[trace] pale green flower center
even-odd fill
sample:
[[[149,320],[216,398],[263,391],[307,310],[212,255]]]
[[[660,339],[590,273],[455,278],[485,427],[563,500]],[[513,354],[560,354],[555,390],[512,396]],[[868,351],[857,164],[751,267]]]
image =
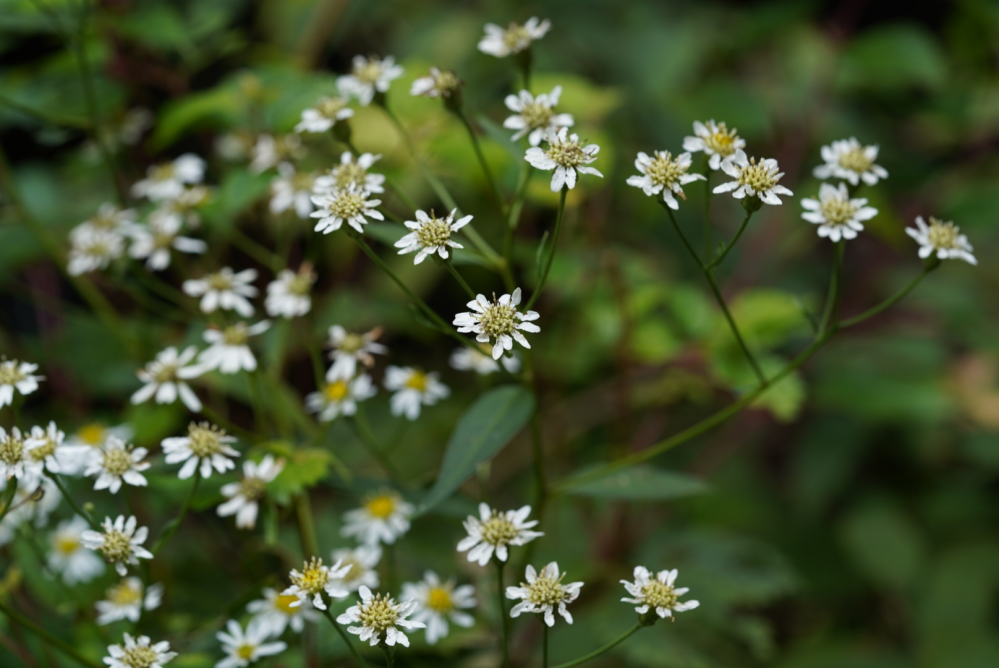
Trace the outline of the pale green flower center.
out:
[[[518,536],[519,531],[515,525],[509,520],[504,517],[497,515],[494,510],[493,516],[482,524],[481,532],[482,540],[491,545],[496,546],[508,544]]]
[[[131,469],[134,463],[132,456],[128,450],[120,448],[113,448],[104,452],[103,459],[103,468],[110,474],[114,476],[120,476]]]
[[[702,138],[707,148],[723,157],[733,154],[736,149],[735,146],[738,138],[736,129],[728,130],[725,123],[719,123],[715,128],[715,132],[709,132],[708,136]]]
[[[8,465],[12,466],[22,461],[24,453],[24,445],[22,440],[15,438],[12,433],[8,438],[0,443],[0,461]]]
[[[368,84],[372,84],[376,83],[382,74],[383,68],[381,62],[376,60],[366,61],[363,65],[354,68],[353,73],[356,78],[362,82]]]
[[[239,485],[238,495],[242,496],[249,501],[255,500],[263,496],[265,492],[266,486],[265,482],[258,478],[250,477],[242,480]]]
[[[874,163],[867,155],[863,147],[857,146],[839,155],[838,160],[839,165],[845,169],[860,173],[868,171]]]
[[[676,604],[678,598],[674,591],[673,587],[662,582],[654,578],[647,584],[643,586],[641,591],[644,602],[653,608],[663,608],[672,609]]]
[[[374,629],[378,634],[395,625],[399,617],[394,601],[390,597],[377,594],[367,603],[359,604],[359,621],[365,627]]]
[[[574,167],[578,165],[584,164],[589,161],[589,157],[583,150],[580,142],[571,140],[563,141],[556,139],[549,147],[546,152],[549,157],[558,164],[564,167]]]
[[[178,367],[176,364],[166,363],[155,363],[150,375],[153,377],[154,382],[159,383],[165,383],[175,380],[176,374]]]
[[[936,248],[945,249],[953,249],[958,247],[958,239],[960,232],[959,227],[955,226],[952,222],[943,222],[931,217],[930,220],[930,228],[927,235],[930,244]]]
[[[150,168],[149,178],[154,181],[165,181],[174,178],[175,174],[175,166],[171,163],[167,163],[162,165],[157,165]]]
[[[20,369],[20,364],[16,360],[0,363],[0,385],[14,385],[24,380],[27,376]]]
[[[245,345],[250,336],[244,323],[238,323],[228,327],[223,332],[222,343],[227,346],[240,346]]]
[[[350,566],[350,568],[345,575],[341,578],[344,583],[349,583],[358,580],[366,574],[367,568],[352,556],[342,559],[342,566]]]
[[[329,582],[329,574],[328,569],[323,566],[323,562],[321,558],[313,557],[311,561],[305,564],[302,572],[293,571],[291,575],[291,582],[310,595],[314,595],[323,592],[326,586]]]
[[[66,534],[62,534],[55,537],[53,541],[55,550],[63,555],[68,556],[76,553],[80,546],[80,540],[74,535]]]
[[[327,97],[321,99],[316,106],[318,112],[323,116],[329,119],[335,119],[337,114],[348,105],[344,99],[337,97]]]
[[[535,582],[528,585],[521,585],[527,588],[528,592],[527,600],[539,607],[556,606],[565,599],[565,591],[561,583],[564,573],[556,579],[544,574],[539,575]]]
[[[361,192],[340,191],[328,206],[329,212],[334,216],[346,219],[350,219],[361,215],[365,209],[365,193]]]
[[[450,239],[451,231],[451,226],[447,221],[431,216],[431,220],[421,223],[416,232],[417,241],[422,247],[427,248],[441,247],[445,246]]]
[[[190,441],[189,448],[194,455],[200,458],[210,457],[221,452],[224,447],[222,439],[225,435],[225,431],[218,428],[217,426],[206,423],[197,424],[190,424],[188,436]]]
[[[153,246],[155,250],[161,250],[168,249],[172,246],[175,236],[172,234],[160,232],[153,232]]]
[[[125,561],[130,557],[132,550],[131,540],[129,535],[121,531],[111,529],[105,533],[103,543],[100,549],[106,560],[113,563]]]
[[[156,663],[159,657],[158,653],[149,646],[136,646],[124,650],[124,655],[118,660],[132,668],[149,668]]]
[[[315,178],[311,173],[305,172],[299,172],[294,175],[291,180],[292,189],[297,192],[308,192],[312,190],[314,184]]]
[[[54,455],[57,447],[56,442],[46,436],[43,444],[35,447],[28,451],[28,454],[33,461],[38,462],[43,460],[47,457]]]
[[[330,173],[334,180],[336,189],[345,189],[352,185],[362,187],[366,182],[367,172],[365,168],[356,162],[352,162],[342,164],[332,169]]]
[[[646,175],[649,177],[653,184],[660,185],[667,189],[671,189],[674,183],[687,172],[687,168],[680,165],[677,161],[673,160],[670,152],[664,152],[656,151],[654,159],[649,164],[646,168]]]
[[[531,44],[532,38],[525,26],[514,23],[510,23],[508,28],[503,35],[503,43],[513,52],[519,52]]]
[[[304,296],[308,294],[314,280],[314,276],[310,273],[298,273],[286,285],[288,292],[293,295]]]
[[[527,123],[531,129],[547,127],[551,119],[554,115],[554,110],[538,101],[534,101],[527,104],[520,113]]]
[[[362,335],[353,333],[347,333],[342,342],[337,346],[338,350],[351,354],[361,350],[364,346],[366,342]]]
[[[210,289],[217,291],[229,291],[233,286],[234,281],[232,276],[219,273],[207,275],[206,281]]]
[[[434,88],[442,94],[446,96],[459,88],[462,82],[452,71],[439,71],[434,77]]]
[[[836,197],[821,201],[820,212],[830,225],[841,225],[852,219],[856,211],[856,207],[847,199]]]
[[[741,168],[738,180],[739,184],[749,187],[757,193],[765,192],[777,185],[778,181],[777,175],[778,171],[776,167],[768,168],[763,162],[757,163],[755,158],[751,158],[750,163],[746,166]]]
[[[479,315],[479,323],[483,333],[493,337],[498,337],[502,335],[511,335],[516,329],[516,317],[517,312],[516,308],[510,305],[505,305],[494,301],[485,311]]]

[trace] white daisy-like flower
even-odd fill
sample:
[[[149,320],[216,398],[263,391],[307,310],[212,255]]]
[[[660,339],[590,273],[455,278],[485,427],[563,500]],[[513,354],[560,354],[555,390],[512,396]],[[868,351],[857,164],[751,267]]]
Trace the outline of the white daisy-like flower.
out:
[[[224,160],[230,162],[242,162],[248,159],[252,152],[253,147],[255,143],[255,138],[253,134],[247,130],[236,130],[236,131],[225,133],[216,137],[213,143],[214,150],[219,157]]]
[[[45,380],[44,376],[33,374],[38,368],[37,364],[15,360],[8,360],[0,357],[0,407],[12,404],[15,390],[22,395],[29,395],[38,389],[38,381]]]
[[[276,137],[268,134],[264,134],[258,137],[252,151],[252,158],[249,168],[253,173],[260,173],[274,167],[283,162],[291,161],[301,156],[302,152],[301,139],[295,134],[285,135]]]
[[[875,185],[879,179],[884,179],[888,177],[887,170],[873,162],[877,159],[879,149],[878,145],[862,146],[857,139],[851,137],[850,139],[834,141],[831,145],[822,147],[820,152],[825,164],[815,168],[813,172],[816,178],[824,179],[833,178],[843,179],[855,186],[861,181],[869,185]]]
[[[59,574],[67,585],[88,582],[104,573],[105,566],[101,558],[92,551],[85,548],[82,543],[82,535],[89,527],[88,523],[81,517],[75,515],[72,519],[61,521],[49,538],[51,547],[47,560],[48,567],[53,572]]]
[[[405,221],[404,225],[411,231],[394,244],[399,250],[399,255],[417,251],[413,264],[419,264],[429,255],[436,253],[443,259],[447,259],[449,255],[448,247],[463,248],[463,246],[451,239],[452,234],[466,225],[472,220],[473,216],[468,215],[453,221],[457,209],[453,209],[445,218],[437,218],[431,210],[430,216],[421,210],[417,210],[415,216],[417,221]]]
[[[354,114],[354,110],[348,106],[349,102],[348,98],[337,96],[319,98],[315,106],[302,111],[301,120],[294,128],[295,132],[321,133],[330,130],[337,122],[351,118]]]
[[[369,222],[364,216],[381,221],[385,217],[375,208],[381,204],[381,200],[369,200],[370,193],[352,184],[346,189],[334,190],[325,194],[313,195],[312,200],[320,209],[309,215],[319,219],[313,231],[328,234],[339,229],[345,221],[359,233],[363,233],[363,226]]]
[[[66,445],[71,446],[86,446],[90,448],[98,448],[104,445],[107,441],[112,436],[124,441],[131,440],[135,432],[127,423],[110,427],[100,423],[94,422],[83,426],[67,438]]]
[[[357,591],[362,585],[371,588],[377,588],[380,583],[379,576],[376,568],[382,556],[382,551],[379,545],[362,545],[355,548],[343,548],[332,551],[332,559],[345,565],[351,565],[350,569],[340,580],[338,584],[349,592]]]
[[[105,561],[114,565],[119,576],[126,577],[128,565],[138,565],[138,559],[153,559],[153,554],[143,547],[148,535],[148,527],[137,527],[137,520],[133,515],[126,519],[124,515],[120,515],[113,521],[108,516],[101,525],[102,532],[90,530],[85,531],[80,535],[83,546],[89,549],[101,552]]]
[[[568,129],[562,128],[556,132],[549,127],[545,132],[545,138],[549,145],[547,149],[532,147],[526,150],[525,158],[533,167],[546,171],[554,170],[551,182],[551,190],[558,193],[564,186],[571,190],[576,186],[577,173],[594,175],[603,178],[598,170],[587,165],[595,161],[600,146],[593,144],[583,145],[576,133],[568,135]]]
[[[356,375],[358,362],[369,368],[374,364],[373,354],[387,354],[389,348],[376,342],[382,333],[382,329],[377,327],[364,334],[349,332],[343,327],[339,325],[333,325],[329,330],[329,345],[333,349],[330,354],[333,364],[327,374],[327,381],[331,382],[338,379],[351,379]]]
[[[456,314],[453,323],[461,333],[476,333],[476,340],[481,343],[493,341],[492,356],[497,361],[507,351],[511,350],[514,339],[524,347],[530,349],[530,345],[522,332],[537,333],[541,329],[531,321],[539,319],[539,314],[533,310],[521,314],[516,307],[521,303],[521,290],[517,287],[512,294],[505,294],[490,303],[482,293],[466,305],[473,311]]]
[[[256,624],[251,620],[244,633],[242,626],[235,620],[227,620],[226,632],[218,632],[216,636],[227,656],[215,664],[215,668],[245,668],[265,656],[277,655],[287,649],[287,644],[282,641],[266,642],[271,637],[267,627]]]
[[[124,483],[134,486],[147,486],[148,482],[141,472],[150,468],[151,464],[143,461],[149,450],[141,447],[136,448],[111,435],[103,445],[90,451],[82,474],[87,477],[98,476],[93,489],[97,490],[106,489],[114,495]]]
[[[523,51],[531,47],[532,42],[542,38],[549,30],[551,25],[548,19],[542,21],[535,17],[531,17],[522,26],[512,21],[506,29],[492,23],[487,23],[484,27],[485,34],[478,44],[478,48],[481,52],[500,58]]]
[[[279,175],[272,180],[270,185],[271,197],[269,204],[270,211],[276,215],[288,210],[294,210],[298,218],[307,219],[313,210],[311,196],[315,181],[315,175],[307,172],[298,173],[290,163],[282,162],[277,166]]]
[[[314,557],[304,564],[302,572],[293,569],[290,573],[291,586],[285,589],[281,594],[295,596],[297,600],[289,604],[292,607],[298,607],[311,600],[312,605],[320,610],[326,610],[327,608],[322,596],[324,592],[332,599],[340,600],[346,597],[349,592],[342,588],[339,583],[352,566],[343,566],[339,561],[330,567],[324,565],[321,558]]]
[[[376,545],[380,543],[392,544],[409,530],[410,526],[409,518],[414,511],[414,507],[395,492],[386,490],[367,498],[361,507],[344,513],[344,524],[341,528],[341,535],[345,537],[354,537],[361,543],[367,545]]]
[[[266,486],[278,476],[285,466],[285,459],[276,459],[268,453],[259,463],[246,459],[242,464],[243,478],[240,482],[227,483],[220,488],[221,494],[228,500],[218,506],[217,513],[220,517],[236,515],[236,526],[240,529],[254,529],[259,509],[259,501],[266,492]]]
[[[410,420],[416,420],[420,413],[422,405],[432,406],[440,399],[447,398],[450,394],[449,388],[441,383],[437,372],[425,372],[413,367],[405,367],[389,366],[386,370],[384,382],[386,388],[394,393],[390,400],[391,411],[393,415],[403,415]]]
[[[27,484],[36,481],[41,475],[45,464],[40,461],[36,461],[29,457],[22,433],[17,426],[11,428],[9,433],[0,425],[0,478],[5,480],[16,478],[23,483]]]
[[[198,360],[201,367],[204,371],[217,369],[224,374],[233,374],[241,370],[254,371],[257,367],[257,362],[248,344],[249,338],[265,331],[270,327],[270,321],[264,320],[252,325],[239,322],[222,329],[208,329],[203,334],[203,339],[211,345],[199,354]]]
[[[636,566],[633,573],[634,582],[624,580],[620,581],[632,598],[621,598],[623,602],[635,604],[637,613],[643,615],[652,610],[661,618],[672,617],[672,612],[682,612],[699,607],[699,602],[695,600],[679,602],[679,598],[688,592],[689,588],[673,588],[678,573],[677,569],[659,571],[654,578],[649,570],[641,566]]]
[[[298,272],[287,269],[281,271],[275,280],[268,284],[265,305],[267,313],[272,317],[294,318],[307,314],[311,308],[311,300],[310,291],[317,277],[310,263],[306,262],[301,265]]]
[[[520,360],[513,355],[503,356],[498,362],[490,357],[490,349],[487,345],[482,347],[482,352],[478,352],[467,347],[463,346],[454,350],[449,359],[450,364],[454,369],[464,371],[473,371],[480,375],[487,375],[500,371],[500,365],[510,373],[517,373],[520,369]]]
[[[721,169],[735,180],[724,183],[714,188],[714,194],[732,192],[733,197],[737,199],[757,197],[761,202],[772,205],[778,205],[782,203],[777,195],[793,196],[793,192],[778,183],[784,174],[779,171],[777,161],[769,158],[756,162],[756,158],[748,159],[744,151],[737,149],[734,154],[722,161]]]
[[[125,245],[123,237],[116,231],[94,228],[90,228],[73,236],[73,242],[68,257],[67,271],[71,275],[79,275],[106,268],[112,261],[122,256],[125,251]]]
[[[709,158],[709,167],[713,170],[719,170],[723,160],[733,155],[736,151],[745,147],[745,140],[739,137],[735,128],[729,130],[724,122],[718,123],[710,119],[706,124],[696,120],[693,124],[694,136],[685,137],[683,143],[683,150],[687,152],[704,152]]]
[[[171,162],[150,166],[147,170],[146,178],[133,184],[131,190],[132,196],[138,198],[144,197],[155,202],[177,198],[182,194],[186,186],[200,183],[203,179],[207,163],[201,158],[191,153],[187,153],[180,156]]]
[[[475,589],[472,585],[457,586],[453,578],[443,582],[433,571],[426,571],[423,580],[413,583],[403,583],[401,599],[417,602],[417,608],[413,620],[426,624],[426,634],[427,642],[432,645],[449,634],[449,621],[461,627],[468,628],[474,625],[474,617],[462,611],[476,606]]]
[[[213,190],[203,185],[195,185],[186,188],[178,197],[161,203],[159,209],[162,215],[170,215],[179,216],[182,221],[193,227],[200,226],[201,219],[198,209],[209,202]]]
[[[210,477],[213,468],[220,473],[236,468],[232,458],[239,456],[239,452],[230,446],[237,440],[218,427],[205,422],[197,424],[193,422],[189,424],[187,437],[170,437],[163,439],[161,446],[167,464],[185,463],[178,472],[178,479],[189,479],[199,468],[202,479]]]
[[[200,308],[204,313],[211,313],[220,308],[224,310],[235,310],[241,317],[248,318],[254,314],[254,309],[248,299],[258,296],[258,289],[251,284],[257,279],[257,270],[251,268],[236,273],[229,267],[223,267],[219,272],[208,275],[201,279],[193,279],[185,280],[182,286],[184,292],[193,297],[201,297]]]
[[[200,412],[203,404],[185,381],[196,377],[202,373],[202,368],[189,365],[197,354],[197,348],[191,345],[179,353],[176,347],[171,346],[157,354],[156,359],[148,363],[144,368],[137,371],[137,377],[145,384],[131,396],[131,404],[141,404],[152,398],[159,404],[173,404],[178,397],[191,412]]]
[[[340,415],[352,416],[357,412],[357,403],[369,399],[378,392],[368,374],[362,374],[349,380],[342,377],[327,381],[320,391],[314,392],[306,396],[305,404],[309,412],[316,413],[320,421],[328,422],[334,420]]]
[[[135,259],[145,259],[146,268],[153,271],[162,271],[170,265],[171,257],[171,249],[190,254],[200,254],[207,251],[207,243],[202,240],[181,236],[180,232],[183,225],[183,216],[174,211],[161,207],[151,213],[147,225],[136,224],[126,228],[125,232],[131,241],[128,251],[129,256]]]
[[[314,183],[313,190],[313,195],[325,195],[338,190],[348,189],[353,185],[358,191],[362,190],[372,193],[380,193],[384,192],[385,175],[369,172],[372,166],[381,158],[380,154],[363,153],[355,159],[351,151],[345,151],[341,154],[340,163],[332,168],[326,173],[316,178]]]
[[[136,212],[131,209],[122,209],[110,203],[104,203],[99,207],[98,211],[94,216],[75,227],[70,233],[70,238],[74,243],[77,236],[86,234],[95,230],[101,230],[115,232],[119,232],[136,222]]]
[[[555,610],[571,625],[573,619],[566,606],[578,598],[583,582],[563,584],[564,573],[560,574],[557,562],[550,562],[537,573],[532,565],[527,565],[525,573],[527,582],[518,587],[508,587],[505,595],[509,599],[522,601],[511,608],[510,616],[514,618],[525,612],[541,614],[549,627],[554,626],[555,620],[554,614]]]
[[[294,633],[301,633],[304,628],[305,621],[316,622],[321,618],[308,600],[301,601],[295,594],[283,594],[272,588],[267,587],[262,590],[264,598],[252,601],[247,606],[247,611],[253,614],[252,621],[268,631],[269,635],[277,637],[283,634],[286,628],[290,627]]]
[[[521,546],[545,534],[532,530],[539,522],[535,520],[527,521],[532,508],[526,505],[517,510],[500,512],[490,508],[486,503],[479,503],[479,517],[468,516],[463,525],[468,535],[457,544],[457,551],[462,552],[468,551],[468,561],[477,563],[484,567],[494,555],[501,561],[507,561],[509,553],[508,546]]]
[[[15,538],[17,528],[25,522],[31,522],[34,528],[39,529],[47,526],[49,514],[61,503],[62,495],[55,483],[50,478],[44,477],[25,484],[19,483],[11,502],[11,508],[0,521],[0,546],[6,545]],[[13,483],[4,476],[0,474],[0,492]]]
[[[124,644],[112,645],[108,647],[109,656],[104,658],[103,662],[110,668],[161,668],[179,654],[169,651],[169,642],[163,641],[153,644],[148,636],[140,636],[136,639],[124,632]]]
[[[54,421],[50,421],[47,427],[34,426],[29,433],[25,434],[24,445],[26,453],[26,458],[38,466],[37,472],[40,476],[43,468],[53,473],[61,473],[65,467],[71,470],[73,465],[74,452],[69,445],[64,445],[65,434],[57,426]]]
[[[125,619],[134,623],[139,621],[143,610],[149,611],[158,608],[162,601],[163,591],[163,584],[153,584],[146,589],[139,577],[130,576],[122,579],[119,583],[108,588],[105,593],[105,599],[95,602],[95,607],[98,613],[96,621],[98,625],[104,625]]]
[[[867,205],[868,200],[864,198],[851,199],[847,187],[841,182],[837,187],[825,183],[820,186],[819,199],[803,198],[800,202],[805,210],[801,217],[809,222],[819,225],[817,232],[820,237],[826,237],[835,242],[845,239],[849,240],[856,238],[858,232],[864,229],[863,222],[877,215],[877,210]]]
[[[363,586],[357,590],[362,600],[337,617],[339,624],[348,624],[348,631],[359,636],[362,642],[368,641],[371,646],[375,646],[383,640],[388,647],[398,644],[409,647],[408,637],[399,627],[408,630],[424,628],[424,623],[406,618],[415,611],[417,605],[415,601],[399,603],[389,596],[380,594],[373,595],[369,587]]]
[[[431,67],[429,76],[415,79],[411,87],[410,94],[414,96],[424,96],[430,98],[450,98],[458,92],[463,84],[453,71],[441,70],[436,67]]]
[[[383,93],[387,92],[392,81],[402,75],[404,71],[402,67],[396,64],[392,56],[387,56],[382,59],[375,57],[368,58],[358,55],[353,58],[351,74],[338,77],[337,86],[342,94],[357,99],[361,105],[366,106],[370,104],[375,96],[376,92]]]
[[[666,204],[676,211],[679,207],[675,194],[685,199],[682,186],[697,180],[705,180],[704,175],[687,173],[691,165],[691,156],[689,152],[682,153],[674,158],[668,151],[654,151],[653,158],[643,152],[638,152],[634,165],[642,175],[633,175],[627,179],[627,184],[642,189],[647,196],[661,195]]]
[[[505,119],[503,127],[516,130],[511,139],[515,141],[527,134],[530,146],[538,146],[548,130],[557,131],[562,128],[574,125],[573,115],[566,113],[555,113],[554,108],[558,103],[562,90],[562,86],[555,86],[550,93],[533,96],[528,90],[522,90],[516,95],[511,94],[506,96],[504,103],[515,114]]]
[[[960,229],[951,222],[944,222],[930,216],[928,226],[922,216],[917,216],[915,220],[917,228],[905,228],[906,233],[920,245],[919,257],[925,259],[935,254],[937,259],[961,259],[973,265],[977,265],[977,261],[973,254],[973,247],[968,241],[966,235],[960,233]]]

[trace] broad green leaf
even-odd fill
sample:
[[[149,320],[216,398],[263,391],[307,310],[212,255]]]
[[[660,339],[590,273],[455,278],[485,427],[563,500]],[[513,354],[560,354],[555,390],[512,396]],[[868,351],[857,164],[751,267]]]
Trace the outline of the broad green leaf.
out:
[[[685,474],[643,466],[617,471],[606,476],[577,485],[570,485],[565,492],[572,495],[618,500],[649,500],[660,501],[686,497],[703,493],[708,490],[708,486],[701,480]]]
[[[285,466],[281,472],[268,486],[268,491],[278,503],[285,505],[290,502],[292,496],[315,485],[327,475],[333,456],[329,451],[316,448],[294,448],[287,442],[277,441],[263,444],[262,448],[285,460]]]
[[[473,474],[477,465],[493,456],[520,431],[530,418],[535,406],[534,396],[524,387],[510,385],[496,388],[483,395],[462,415],[448,443],[437,480],[422,502],[418,512],[423,513],[447,498]]]
[[[867,88],[881,92],[897,90],[912,86],[934,89],[944,84],[947,78],[947,65],[946,58],[934,36],[920,26],[895,24],[870,31],[853,42],[843,56],[841,69],[837,78],[837,84],[844,88]]]
[[[192,129],[204,127],[229,127],[239,121],[243,112],[240,96],[230,88],[214,88],[204,92],[190,95],[176,102],[167,105],[162,111],[151,141],[152,146],[156,151],[170,145],[180,137]]]

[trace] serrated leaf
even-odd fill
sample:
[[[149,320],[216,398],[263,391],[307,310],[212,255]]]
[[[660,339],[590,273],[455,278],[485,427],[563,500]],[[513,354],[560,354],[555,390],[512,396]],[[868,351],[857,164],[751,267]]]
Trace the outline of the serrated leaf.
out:
[[[496,388],[483,395],[464,412],[450,438],[437,479],[432,488],[423,499],[418,512],[424,513],[447,498],[473,474],[478,464],[492,457],[517,434],[530,418],[535,406],[534,396],[525,387],[509,385]]]
[[[571,480],[565,490],[569,495],[618,500],[653,500],[658,501],[676,499],[705,493],[709,488],[704,482],[697,478],[685,474],[648,467],[642,466],[611,473],[604,477],[589,481],[579,485],[572,485]]]

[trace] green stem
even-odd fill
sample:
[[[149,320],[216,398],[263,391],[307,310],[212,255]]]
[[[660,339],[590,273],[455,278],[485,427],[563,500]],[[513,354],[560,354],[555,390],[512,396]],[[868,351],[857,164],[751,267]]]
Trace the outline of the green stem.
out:
[[[506,214],[506,208],[491,170],[486,160],[482,150],[481,145],[475,130],[464,111],[459,108],[455,113],[464,125],[471,140],[475,153],[488,182],[491,197],[501,214]]]
[[[284,260],[279,256],[247,236],[242,231],[233,226],[231,239],[232,243],[256,261],[263,265],[268,267],[276,273],[285,268]]]
[[[549,664],[549,626],[541,619],[542,627],[542,668],[548,668]]]
[[[451,274],[466,292],[471,299],[475,299],[477,294],[468,284],[453,265],[450,258],[443,263]]]
[[[386,668],[394,668],[394,647],[390,648],[386,644],[382,643],[382,648],[386,658]]]
[[[394,466],[391,460],[379,446],[370,425],[367,420],[363,406],[359,404],[356,412],[353,418],[352,422],[358,435],[370,453],[377,461],[388,477],[397,483],[401,481],[400,474]]]
[[[825,334],[832,325],[833,329],[838,326],[838,305],[840,289],[843,257],[845,249],[845,241],[841,240],[836,242],[833,267],[826,301],[819,327],[820,334]]]
[[[193,483],[176,517],[165,526],[150,551],[156,556],[162,548],[173,536],[179,528],[190,507],[201,480],[201,462],[200,460],[195,470]]]
[[[508,275],[510,280],[506,285],[507,290],[512,292],[515,287],[513,280],[513,241],[515,231],[519,224],[521,213],[525,202],[527,190],[533,168],[525,160],[522,165],[519,179],[514,199],[510,209],[506,227],[504,231],[503,260],[508,270],[503,274],[505,279]]]
[[[536,488],[537,500],[536,507],[540,515],[543,512],[544,503],[548,493],[546,476],[544,464],[544,451],[542,429],[540,417],[540,411],[536,408],[532,417],[532,451],[534,462],[535,474],[537,489]]]
[[[0,523],[10,510],[13,504],[13,497],[15,496],[19,481],[19,478],[12,478],[6,482],[8,484],[0,496]]]
[[[354,645],[351,641],[349,636],[340,624],[337,622],[328,609],[322,611],[324,615],[330,622],[339,634],[350,651],[352,655],[352,659],[359,668],[365,668],[367,664]]]
[[[43,628],[8,607],[0,601],[0,611],[7,615],[11,621],[30,631],[50,645],[87,668],[105,668],[99,664],[88,659],[81,654],[70,644],[56,637]]]
[[[497,573],[497,600],[501,623],[501,642],[502,664],[503,668],[510,668],[508,640],[509,636],[509,622],[506,609],[503,573],[505,563],[494,557],[493,560],[496,565]]]
[[[87,521],[91,528],[96,531],[101,532],[102,528],[93,518],[90,514],[83,510],[74,500],[68,491],[58,474],[54,474],[46,469],[45,473],[55,484],[74,511],[78,515]]]
[[[852,318],[847,319],[839,323],[838,328],[844,328],[853,326],[860,323],[890,307],[903,298],[916,287],[927,274],[936,267],[927,267],[904,287],[892,296],[881,303],[871,308]]]
[[[748,211],[736,233],[729,243],[725,246],[719,255],[707,265],[707,269],[711,269],[719,265],[733,248],[747,227],[748,223],[754,212]],[[710,256],[706,255],[705,260]]]
[[[705,186],[706,190],[705,201],[704,228],[704,253],[703,257],[706,259],[711,257],[712,241],[712,233],[710,221],[711,201],[712,190],[710,184],[712,173],[709,165],[705,175]]]
[[[552,239],[552,247],[548,255],[546,262],[534,291],[530,299],[524,308],[525,311],[529,311],[541,294],[556,253],[564,216],[565,203],[568,190],[567,186],[563,186],[561,190],[558,208],[555,228]]]
[[[597,657],[607,652],[623,642],[643,627],[642,623],[637,623],[620,636],[598,649],[590,653],[576,659],[556,665],[554,668],[570,668],[588,661]]]
[[[319,549],[316,537],[314,522],[311,510],[311,506],[308,494],[304,491],[295,496],[294,500],[300,535],[303,546],[303,550],[307,559],[312,557],[319,556]]]

